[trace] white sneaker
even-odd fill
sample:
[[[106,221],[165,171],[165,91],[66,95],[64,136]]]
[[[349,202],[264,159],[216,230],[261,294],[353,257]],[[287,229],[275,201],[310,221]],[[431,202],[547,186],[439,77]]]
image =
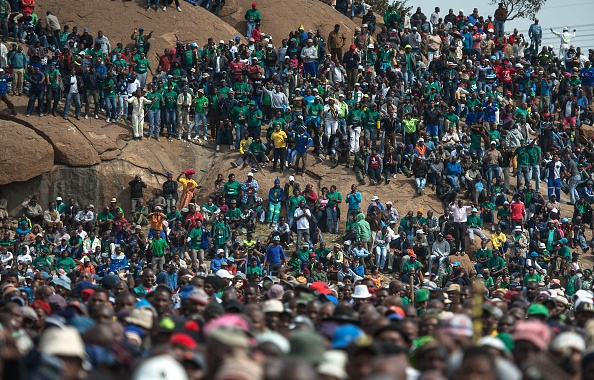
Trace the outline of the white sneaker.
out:
[[[394,174],[393,177],[395,180],[397,178],[397,174]]]
[[[85,115],[84,118],[87,119],[88,119],[88,115]]]
[[[166,8],[168,7],[164,6],[163,9],[163,11],[166,11]]]
[[[94,119],[99,119],[99,116],[97,115],[93,116],[96,118]]]
[[[209,139],[207,138],[209,137],[205,136],[203,137],[204,141],[207,141]]]
[[[109,123],[110,121],[110,119],[108,118],[106,118],[106,122]]]
[[[220,151],[220,145],[216,145],[216,149],[215,149],[217,152]]]
[[[181,136],[180,136],[178,136],[178,140],[180,140],[181,142],[182,138]]]
[[[180,7],[178,5],[177,10],[179,12],[181,12],[182,11]]]
[[[230,151],[234,151],[235,149],[236,148],[232,145],[229,146]]]

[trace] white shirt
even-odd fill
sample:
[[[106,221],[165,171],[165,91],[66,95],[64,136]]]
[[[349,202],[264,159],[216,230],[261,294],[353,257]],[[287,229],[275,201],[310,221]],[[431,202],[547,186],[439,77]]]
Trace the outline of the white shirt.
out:
[[[76,94],[78,93],[78,89],[77,78],[75,75],[71,75],[70,80],[70,84],[69,93],[72,94]]]
[[[299,207],[295,210],[294,217],[296,219],[296,223],[297,229],[302,230],[309,230],[309,220],[306,216],[302,218],[297,220],[298,217],[304,214],[309,215],[307,216],[311,217],[311,212],[308,208],[303,210]]]
[[[467,220],[467,212],[472,209],[472,206],[465,206],[459,207],[456,205],[450,205],[449,208],[453,212],[454,216],[454,223],[465,223]]]

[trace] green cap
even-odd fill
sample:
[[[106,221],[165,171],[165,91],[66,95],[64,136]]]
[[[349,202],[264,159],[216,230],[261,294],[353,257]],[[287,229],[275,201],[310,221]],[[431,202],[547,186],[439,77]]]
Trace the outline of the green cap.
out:
[[[541,304],[532,304],[527,310],[527,316],[534,316],[541,315],[547,317],[549,317],[549,312],[547,308],[547,307]]]
[[[424,289],[426,288],[418,290],[415,296],[415,302],[423,302],[428,301],[430,297],[430,293],[429,289]]]
[[[256,102],[252,100],[253,101],[251,101],[247,104],[251,106],[252,105],[256,105]]]

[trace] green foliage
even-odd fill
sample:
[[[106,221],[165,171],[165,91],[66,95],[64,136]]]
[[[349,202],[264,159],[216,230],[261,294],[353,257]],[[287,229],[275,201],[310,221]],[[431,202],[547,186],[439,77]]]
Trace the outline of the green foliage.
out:
[[[546,2],[546,0],[489,0],[490,5],[498,6],[499,3],[503,3],[503,6],[507,8],[508,12],[507,20],[512,20],[518,18],[526,18],[532,20],[534,20],[537,14]]]

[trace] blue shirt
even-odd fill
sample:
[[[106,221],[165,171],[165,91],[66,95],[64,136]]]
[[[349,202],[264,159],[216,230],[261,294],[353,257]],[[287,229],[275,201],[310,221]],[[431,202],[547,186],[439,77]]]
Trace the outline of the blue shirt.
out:
[[[226,262],[226,259],[224,258],[220,258],[216,257],[212,259],[211,263],[210,268],[212,272],[215,272],[221,269],[222,267],[222,263]]]
[[[458,162],[452,163],[451,161],[447,163],[446,168],[446,175],[461,175],[462,173],[462,171],[460,163]]]
[[[346,201],[345,201],[349,206],[349,210],[355,210],[360,209],[360,204],[362,200],[362,197],[360,192],[355,192],[354,194],[349,192],[346,196]]]
[[[283,249],[281,245],[275,245],[273,244],[267,247],[264,258],[264,262],[268,262],[272,265],[280,265],[283,261],[287,260]]]
[[[302,133],[298,133],[296,136],[296,151],[300,153],[304,153],[308,151],[308,147],[313,145],[313,141],[310,134],[306,132]]]
[[[3,95],[8,93],[8,90],[7,83],[12,81],[12,78],[7,76],[0,76],[0,95]]]

